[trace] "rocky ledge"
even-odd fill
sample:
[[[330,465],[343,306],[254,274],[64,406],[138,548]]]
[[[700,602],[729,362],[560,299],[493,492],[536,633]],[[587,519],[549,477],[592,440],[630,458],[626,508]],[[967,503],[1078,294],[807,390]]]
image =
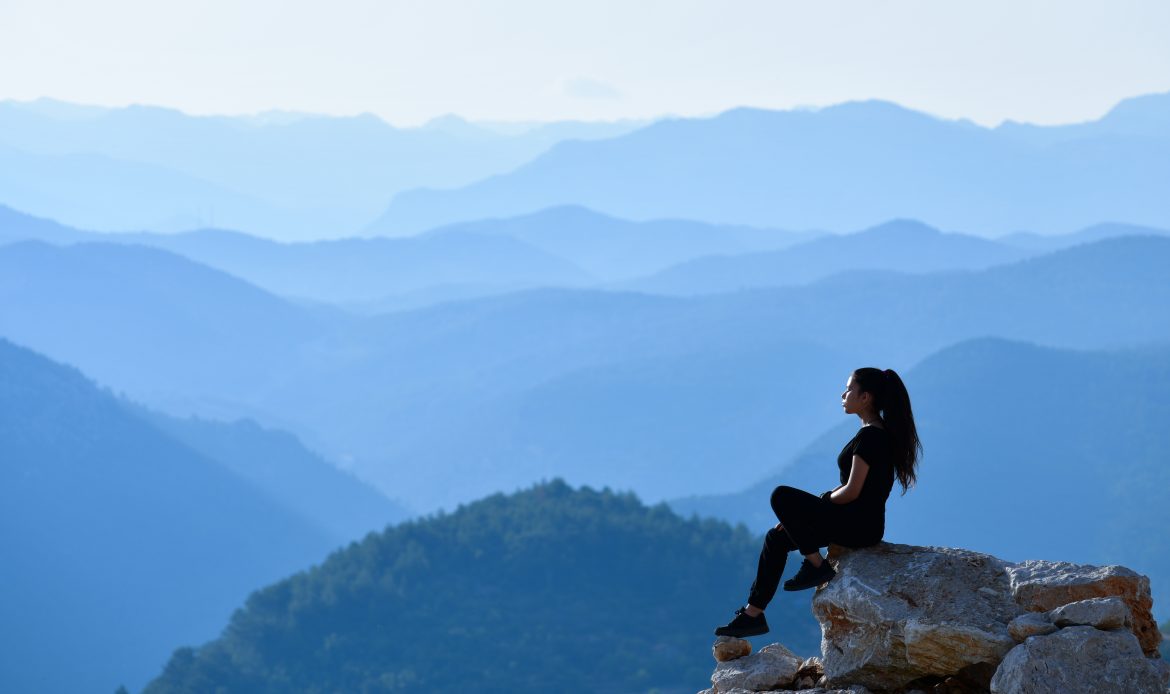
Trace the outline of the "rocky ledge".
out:
[[[1170,693],[1170,665],[1159,657],[1158,646],[1162,637],[1153,618],[1149,579],[1121,566],[1099,567],[1062,562],[1028,561],[1018,564],[962,549],[918,547],[884,543],[862,550],[830,547],[829,557],[839,574],[814,594],[811,607],[822,628],[821,657],[802,659],[777,642],[753,654],[748,641],[720,637],[712,649],[718,663],[706,694],[739,694],[800,690],[806,694],[883,692],[1034,694],[1082,692]]]

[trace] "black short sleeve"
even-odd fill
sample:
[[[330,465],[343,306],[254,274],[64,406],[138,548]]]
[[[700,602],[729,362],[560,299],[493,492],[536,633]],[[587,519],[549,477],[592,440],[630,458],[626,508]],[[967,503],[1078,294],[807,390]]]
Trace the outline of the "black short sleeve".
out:
[[[889,432],[875,427],[863,427],[859,432],[854,450],[854,454],[863,458],[870,467],[885,465],[889,465]]]

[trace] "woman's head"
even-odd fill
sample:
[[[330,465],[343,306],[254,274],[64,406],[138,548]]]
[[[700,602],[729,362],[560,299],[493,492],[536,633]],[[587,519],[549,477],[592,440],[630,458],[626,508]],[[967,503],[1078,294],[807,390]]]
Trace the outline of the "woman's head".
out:
[[[855,370],[850,376],[846,390],[842,395],[843,405],[846,413],[857,414],[867,421],[880,416],[886,429],[891,435],[893,441],[895,470],[904,492],[915,483],[917,464],[922,452],[922,447],[917,434],[909,396],[904,384],[896,372],[891,369],[882,370],[876,368],[866,367]]]

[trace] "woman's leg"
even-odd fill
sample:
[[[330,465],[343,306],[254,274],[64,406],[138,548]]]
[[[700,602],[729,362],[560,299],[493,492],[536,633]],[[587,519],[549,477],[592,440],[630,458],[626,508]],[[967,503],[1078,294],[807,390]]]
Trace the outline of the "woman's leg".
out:
[[[785,530],[774,528],[767,531],[759,558],[756,577],[751,587],[748,600],[748,606],[763,611],[773,598],[784,570],[788,553],[797,548]]]
[[[797,549],[816,566],[820,564],[820,548],[829,545],[829,519],[824,504],[829,503],[810,493],[789,486],[779,486],[774,491],[771,498],[771,504],[774,512]]]

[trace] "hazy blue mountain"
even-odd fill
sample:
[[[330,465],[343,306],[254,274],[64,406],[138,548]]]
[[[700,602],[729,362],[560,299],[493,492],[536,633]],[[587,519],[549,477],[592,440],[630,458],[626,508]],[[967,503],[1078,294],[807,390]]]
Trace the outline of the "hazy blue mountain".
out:
[[[1091,128],[1086,135],[1043,144],[962,121],[946,121],[883,102],[850,103],[818,110],[772,111],[739,108],[712,118],[664,120],[620,137],[594,142],[563,142],[518,169],[454,190],[422,189],[400,193],[369,229],[383,233],[405,233],[465,220],[514,216],[557,205],[579,204],[603,213],[630,219],[679,218],[710,222],[796,229],[853,230],[882,219],[915,218],[943,228],[966,229],[993,236],[1024,228],[1046,233],[1071,230],[1104,220],[1164,227],[1170,226],[1170,203],[1162,190],[1170,175],[1170,125],[1151,114],[1163,112],[1170,94],[1154,96],[1125,108],[1149,127],[1136,134]]]
[[[1118,351],[1073,351],[995,339],[974,339],[938,351],[905,374],[925,451],[917,490],[890,499],[886,539],[897,542],[965,547],[1016,560],[1033,558],[1105,564],[1121,563],[1151,576],[1157,616],[1170,615],[1170,509],[1153,498],[1170,486],[1170,471],[1165,464],[1165,422],[1170,415],[1170,404],[1164,394],[1170,386],[1170,344]],[[836,485],[835,456],[859,425],[851,415],[817,439],[779,471],[735,494],[672,501],[677,512],[710,514],[759,529],[775,522],[767,501],[776,484],[789,484],[819,493]]]
[[[0,202],[75,225],[100,230],[177,230],[216,225],[284,239],[348,236],[382,211],[395,192],[418,186],[452,187],[521,165],[565,137],[588,139],[623,134],[641,125],[637,122],[552,124],[511,134],[462,122],[462,127],[396,128],[374,116],[330,117],[308,114],[269,114],[256,117],[190,116],[174,110],[144,106],[110,109],[96,109],[44,101],[27,103],[0,101],[0,190],[6,191]]]
[[[0,202],[35,215],[52,218],[69,225],[99,230],[114,231],[148,228],[171,230],[198,227],[218,220],[243,228],[256,228],[270,220],[277,219],[276,227],[294,220],[295,216],[275,209],[263,202],[192,175],[155,165],[122,160],[91,153],[44,154],[30,153],[0,144]]]
[[[643,486],[652,469],[668,470],[673,461],[686,466],[666,484],[724,489],[729,482],[722,467],[702,463],[702,451],[751,449],[735,437],[775,441],[774,427],[795,447],[834,420],[836,398],[850,369],[869,362],[904,369],[935,351],[960,340],[989,335],[1071,347],[1098,348],[1170,339],[1170,287],[1163,268],[1170,265],[1170,238],[1132,237],[1104,241],[985,270],[914,275],[895,273],[850,273],[806,286],[678,299],[631,294],[546,290],[454,304],[347,324],[316,347],[316,354],[362,355],[343,364],[340,358],[307,364],[256,403],[259,408],[301,417],[320,435],[313,443],[333,459],[351,459],[360,475],[387,489],[409,489],[412,503],[451,503],[465,485],[520,486],[535,473],[594,483],[601,470],[618,476],[609,481],[656,501],[660,485]],[[772,386],[779,414],[805,409],[801,417],[779,425],[745,418],[736,433],[719,436],[684,459],[663,461],[661,451],[677,451],[701,437],[696,432],[664,445],[664,431],[679,436],[682,422],[718,420],[722,386],[736,387],[725,366],[739,359],[762,370],[770,352],[790,378],[808,378],[799,399],[786,395],[783,381],[757,384],[735,396],[763,398]],[[550,468],[551,460],[581,460],[564,454],[577,448],[598,452],[587,466]],[[581,399],[591,402],[590,421],[613,421],[610,430],[594,429],[572,419],[581,415]],[[670,389],[674,383],[696,386],[686,400]],[[822,392],[826,409],[816,411],[809,401]],[[767,457],[763,450],[744,457],[754,465]],[[619,412],[638,425],[618,426]],[[519,468],[518,460],[546,467]]]
[[[650,276],[621,284],[621,288],[657,293],[681,295],[711,293],[763,287],[798,285],[850,270],[890,270],[912,273],[936,272],[941,270],[980,269],[1021,259],[1032,253],[1015,246],[964,234],[944,233],[914,220],[894,220],[860,232],[844,235],[827,235],[782,250],[698,258],[680,264]]]
[[[1169,230],[1134,225],[1111,223],[1100,223],[1069,234],[1043,235],[1030,232],[1017,232],[997,238],[998,242],[1038,252],[1045,252],[1064,248],[1081,243],[1086,243],[1123,236],[1138,235],[1153,235],[1170,236]]]
[[[52,358],[81,366],[90,376],[156,405],[170,398],[229,398],[225,383],[236,396],[264,388],[267,381],[297,359],[296,347],[326,330],[332,321],[315,312],[293,306],[238,279],[165,251],[121,244],[78,244],[61,248],[33,241],[0,246],[0,334],[28,345]]]
[[[436,303],[450,296],[450,288],[467,288],[453,295],[467,298],[540,286],[573,286],[591,283],[593,276],[563,258],[512,237],[462,231],[405,239],[361,238],[314,242],[279,242],[230,230],[206,229],[174,234],[144,233],[101,233],[82,231],[0,206],[0,244],[20,240],[36,240],[59,244],[87,242],[130,244],[163,249],[231,274],[276,294],[322,302],[384,308]]]
[[[85,240],[92,240],[91,234],[60,224],[50,219],[40,218],[25,214],[0,204],[0,244],[24,240],[37,240],[57,244],[73,243]]]
[[[1044,126],[1008,121],[995,128],[997,132],[1040,145],[1047,145],[1059,142],[1098,137],[1105,135],[1165,140],[1170,139],[1170,129],[1166,128],[1170,120],[1170,94],[1164,93],[1133,97],[1122,100],[1099,120],[1093,122],[1055,126]]]
[[[716,521],[678,518],[663,506],[645,507],[632,495],[572,488],[556,480],[509,496],[497,494],[444,515],[394,527],[334,554],[321,565],[256,592],[234,616],[221,638],[196,648],[179,648],[147,692],[422,691],[531,692],[690,692],[708,680],[710,634],[744,598],[754,570],[759,541],[747,532]],[[781,593],[768,612],[776,630],[766,638],[779,638],[805,656],[818,651],[820,634],[808,607],[809,595]]]
[[[600,214],[579,206],[561,206],[514,218],[482,220],[455,224],[427,232],[424,237],[469,234],[511,237],[571,261],[602,281],[627,279],[652,273],[678,263],[702,256],[784,248],[821,235],[816,232],[794,232],[725,225],[714,225],[683,220],[658,220],[634,222]]]
[[[542,477],[563,476],[573,482],[620,484],[653,501],[663,497],[661,486],[646,481],[675,461],[682,472],[669,477],[679,492],[728,489],[726,470],[703,458],[725,450],[743,458],[740,473],[755,479],[775,465],[751,441],[781,441],[773,453],[781,462],[836,418],[835,401],[849,369],[868,363],[904,369],[951,343],[987,335],[1076,348],[1103,348],[1170,340],[1170,239],[1150,236],[1110,239],[983,270],[933,273],[847,272],[804,286],[681,298],[580,290],[529,291],[376,317],[332,320],[285,304],[253,288],[184,261],[154,275],[124,271],[118,277],[74,269],[61,258],[86,258],[86,244],[65,249],[23,244],[0,248],[0,327],[35,347],[66,358],[148,404],[224,418],[246,416],[296,433],[307,445],[416,508],[425,510],[475,497],[486,489],[512,489]],[[769,387],[775,393],[777,425],[744,414],[722,429],[720,408],[734,409],[738,399],[766,400]],[[158,251],[97,245],[124,258],[173,258]],[[775,380],[753,383],[733,374],[737,359]],[[588,418],[608,423],[605,432],[582,423],[582,400],[594,403]],[[208,274],[223,286],[217,305],[202,283]],[[28,261],[12,249],[36,249]],[[711,441],[702,441],[704,426],[711,421]],[[769,369],[769,353],[782,368]]]
[[[370,238],[298,243],[281,243],[229,231],[207,229],[181,234],[141,234],[111,235],[111,241],[139,244],[162,248],[225,271],[278,294],[336,303],[369,302],[454,284],[474,285],[486,288],[520,288],[549,285],[572,286],[590,283],[591,276],[573,263],[513,238],[463,232],[403,239]]]
[[[470,392],[443,396],[446,408],[428,411],[426,422],[408,414],[391,426],[407,430],[396,441],[383,436],[393,461],[427,460],[428,471],[401,482],[416,498],[449,507],[462,500],[498,489],[514,489],[529,481],[564,475],[574,482],[635,488],[661,499],[684,489],[731,490],[738,486],[735,472],[772,469],[778,457],[792,454],[805,440],[808,431],[821,429],[832,414],[832,396],[856,361],[831,348],[815,344],[777,343],[726,351],[633,358],[577,369],[525,388],[514,382],[512,391],[485,398]],[[362,464],[363,473],[385,484],[401,476],[399,465],[384,467]],[[476,398],[470,406],[460,407],[461,399]]]
[[[160,667],[174,643],[210,639],[250,590],[320,559],[339,540],[221,465],[165,434],[73,370],[0,339],[0,554],[0,611],[5,625],[0,638],[0,688],[7,692],[44,692],[113,691],[121,683],[137,688]]]
[[[283,431],[267,429],[250,420],[226,422],[194,418],[180,419],[144,410],[147,420],[159,429],[203,455],[223,465],[288,508],[302,515],[340,541],[354,540],[407,517],[410,513],[377,490],[338,468],[303,446],[295,436]]]

